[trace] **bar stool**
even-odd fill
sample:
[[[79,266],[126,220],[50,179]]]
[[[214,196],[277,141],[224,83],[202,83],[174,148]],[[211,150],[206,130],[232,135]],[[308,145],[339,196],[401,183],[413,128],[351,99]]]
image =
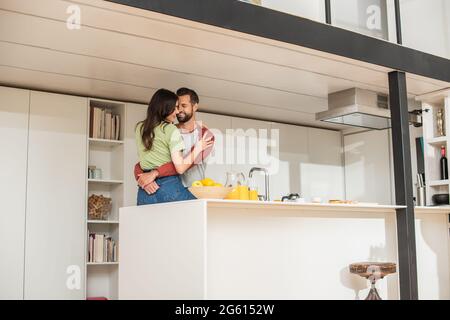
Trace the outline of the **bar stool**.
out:
[[[354,263],[349,266],[350,273],[358,275],[367,279],[371,281],[371,288],[369,293],[365,300],[382,300],[378,293],[375,285],[377,280],[382,279],[387,275],[396,273],[396,263],[364,262],[362,263]]]

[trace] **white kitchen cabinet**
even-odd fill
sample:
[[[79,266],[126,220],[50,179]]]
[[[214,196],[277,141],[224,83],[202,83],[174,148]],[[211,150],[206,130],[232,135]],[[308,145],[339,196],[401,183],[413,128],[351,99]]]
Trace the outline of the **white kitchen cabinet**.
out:
[[[311,200],[315,197],[319,197],[322,201],[327,202],[332,199],[345,199],[345,187],[344,178],[343,157],[342,136],[340,132],[336,131],[312,128],[308,128],[308,157],[309,161],[301,166],[302,184],[301,186],[302,194],[305,198]]]
[[[371,131],[344,136],[345,158],[345,170],[346,190],[347,198],[353,200],[364,202],[373,202],[381,204],[390,204],[392,199],[391,186],[391,176],[389,144],[390,139],[388,130],[381,131]]]
[[[0,300],[9,299],[23,299],[24,246],[25,219],[27,158],[28,138],[29,91],[4,87],[0,87],[0,145],[2,149],[0,172],[0,190],[2,208],[0,212]]]
[[[125,112],[125,119],[124,150],[124,206],[135,206],[137,202],[137,193],[138,187],[134,175],[134,167],[139,161],[135,138],[135,130],[137,123],[145,119],[148,106],[139,104],[132,104],[130,103],[126,105]]]
[[[248,178],[248,174],[252,167],[258,167],[271,168],[273,161],[270,154],[271,151],[269,147],[271,136],[271,122],[232,117],[233,138],[233,145],[229,147],[234,149],[232,160],[232,171],[241,172]],[[257,172],[252,180],[255,185],[257,186],[259,194],[264,194],[264,175]]]
[[[201,121],[212,131],[215,136],[215,147],[207,161],[206,176],[214,180],[223,184],[226,182],[226,173],[232,170],[231,162],[227,164],[226,157],[234,152],[234,150],[227,142],[227,130],[232,130],[232,122],[231,117],[227,116],[203,113],[197,113],[197,121]]]
[[[308,128],[286,124],[272,123],[272,130],[277,130],[279,138],[278,148],[272,148],[272,155],[277,162],[277,170],[270,177],[270,184],[271,196],[273,200],[279,200],[283,197],[291,193],[298,193],[303,196],[303,191],[301,190],[302,172],[303,167],[308,163]]]
[[[28,171],[26,217],[25,264],[25,280],[24,295],[25,299],[85,299],[85,253],[86,203],[87,119],[87,98],[37,92],[31,91],[30,107]]]
[[[274,158],[279,160],[278,165],[278,172],[271,175],[271,191],[272,199],[279,200],[284,196],[290,193],[298,193],[307,201],[311,201],[315,197],[319,197],[322,201],[326,202],[331,199],[344,199],[344,180],[342,146],[341,136],[340,132],[322,129],[310,128],[284,124],[272,123],[272,130],[278,130],[279,140],[279,150],[271,148]],[[278,156],[274,153],[278,152]]]

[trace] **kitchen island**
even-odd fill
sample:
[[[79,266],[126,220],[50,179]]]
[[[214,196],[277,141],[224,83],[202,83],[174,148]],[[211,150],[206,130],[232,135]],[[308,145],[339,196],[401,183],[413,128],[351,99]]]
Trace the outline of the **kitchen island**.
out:
[[[418,287],[419,299],[429,300],[450,299],[450,234],[449,230],[450,226],[449,221],[450,207],[446,206],[442,207],[415,207],[415,227],[416,243],[417,261]]]
[[[369,261],[380,262],[397,262],[396,210],[399,206],[310,204],[217,200],[196,200],[137,207],[128,207],[120,209],[120,234],[119,299],[364,299],[368,291],[368,281],[348,272],[348,265],[355,262]],[[447,240],[445,244],[438,244],[444,237],[443,222],[450,210],[434,210],[424,208],[418,211],[418,224],[421,235],[418,239],[418,268],[432,273],[431,284],[420,284],[430,282],[427,273],[419,279],[422,297],[446,299],[450,297],[448,273],[448,224],[445,222]],[[377,285],[382,299],[399,299],[398,273],[379,281]],[[430,262],[421,260],[428,259],[433,252],[442,256]]]

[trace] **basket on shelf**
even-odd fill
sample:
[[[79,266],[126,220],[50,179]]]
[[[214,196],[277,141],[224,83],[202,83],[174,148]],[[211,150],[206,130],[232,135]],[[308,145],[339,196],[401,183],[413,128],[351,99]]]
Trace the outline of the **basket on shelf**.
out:
[[[96,195],[94,194],[89,197],[88,202],[88,216],[89,220],[107,220],[112,207],[112,199],[110,198],[105,197],[102,195]]]

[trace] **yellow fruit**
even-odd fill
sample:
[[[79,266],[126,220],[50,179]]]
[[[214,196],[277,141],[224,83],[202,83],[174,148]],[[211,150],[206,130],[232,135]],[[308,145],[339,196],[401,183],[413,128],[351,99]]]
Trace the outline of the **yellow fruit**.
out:
[[[214,183],[213,186],[216,187],[222,187],[224,186],[220,183]]]
[[[202,185],[205,186],[213,186],[215,182],[213,182],[215,181],[209,178],[204,178],[206,179],[201,180]]]
[[[202,187],[203,185],[201,181],[195,181],[192,183],[192,187]]]

